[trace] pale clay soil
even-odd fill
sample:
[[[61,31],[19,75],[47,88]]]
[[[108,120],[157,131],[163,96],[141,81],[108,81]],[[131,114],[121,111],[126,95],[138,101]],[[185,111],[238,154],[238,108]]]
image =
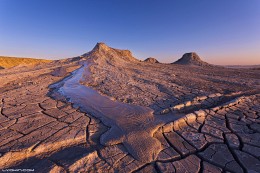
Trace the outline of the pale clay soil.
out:
[[[260,70],[246,69],[230,69],[219,67],[210,67],[142,62],[133,58],[129,52],[110,48],[103,44],[98,44],[92,51],[79,57],[34,66],[13,68],[0,70],[0,170],[30,168],[37,172],[162,172],[177,172],[181,173],[210,172],[214,173],[223,172],[260,172]]]

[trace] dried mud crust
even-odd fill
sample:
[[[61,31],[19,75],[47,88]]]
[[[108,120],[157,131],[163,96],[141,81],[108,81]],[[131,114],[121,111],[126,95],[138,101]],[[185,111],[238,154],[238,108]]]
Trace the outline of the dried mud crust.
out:
[[[5,90],[1,95],[1,131],[0,136],[1,140],[0,149],[1,154],[0,161],[0,165],[1,169],[13,168],[31,168],[39,172],[130,172],[230,172],[248,172],[252,171],[259,172],[260,144],[260,127],[259,123],[260,101],[259,95],[246,96],[242,96],[218,106],[207,109],[202,109],[188,114],[183,118],[177,121],[168,123],[160,128],[154,133],[154,137],[158,139],[161,143],[161,150],[156,160],[149,163],[144,163],[134,159],[121,144],[105,147],[101,145],[99,141],[100,135],[109,129],[98,120],[72,107],[72,105],[65,102],[54,100],[45,95],[48,93],[48,85],[62,79],[62,77],[56,77],[50,74],[56,67],[51,68],[47,68],[45,73],[38,76],[31,76],[30,79],[33,83],[26,83],[21,87],[10,90]],[[197,99],[198,100],[206,100],[214,96],[221,96],[217,94],[209,97]],[[9,85],[1,88],[9,87]]]
[[[177,121],[171,122],[161,127],[154,135],[161,143],[161,150],[157,158],[153,161],[149,163],[144,163],[132,158],[133,161],[124,166],[124,169],[117,169],[114,165],[108,169],[112,172],[114,171],[131,172],[248,172],[252,171],[259,172],[259,156],[254,156],[244,149],[245,141],[255,141],[248,146],[255,148],[251,150],[259,150],[259,145],[255,145],[260,139],[259,130],[252,129],[251,126],[259,126],[259,71],[235,69],[230,69],[219,67],[199,67],[168,64],[150,64],[141,62],[129,61],[116,61],[119,57],[101,52],[95,52],[94,64],[90,69],[92,74],[91,79],[84,84],[93,87],[101,93],[122,102],[138,105],[147,106],[153,109],[155,114],[159,114],[165,116],[170,114],[175,115],[186,115]],[[240,124],[239,130],[241,128],[250,129],[238,133],[233,128],[236,124]],[[100,168],[94,171],[109,171],[106,169]],[[117,165],[121,165],[121,159],[115,161]],[[105,57],[110,57],[111,61],[106,61]],[[87,56],[87,58],[92,58],[92,56]],[[247,139],[241,139],[246,136]],[[81,170],[85,170],[82,166]]]
[[[259,89],[260,84],[259,71],[255,70],[241,69],[230,69],[219,67],[209,67],[189,66],[169,64],[158,64],[160,63],[153,64],[142,62],[106,63],[96,59],[97,64],[91,67],[92,76],[93,82],[86,84],[93,87],[102,93],[109,96],[113,97],[117,100],[128,103],[150,107],[156,111],[160,111],[161,109],[179,104],[183,102],[192,100],[196,97],[205,96],[216,93],[227,94],[238,92],[243,92],[251,90]]]
[[[32,168],[37,172],[178,172],[260,172],[260,118],[259,76],[257,71],[233,70],[225,69],[221,73],[219,68],[183,67],[179,65],[152,64],[137,62],[111,63],[98,59],[92,69],[92,80],[89,84],[102,93],[123,101],[152,108],[159,116],[174,115],[183,115],[180,119],[161,126],[153,135],[161,144],[159,154],[153,161],[143,162],[134,158],[121,143],[108,146],[101,145],[100,136],[109,130],[100,120],[79,110],[76,106],[69,103],[62,97],[56,100],[49,97],[49,85],[61,80],[72,71],[78,68],[80,63],[72,60],[56,62],[38,67],[32,68],[1,70],[0,79],[6,81],[0,85],[1,94],[0,103],[0,169]]]

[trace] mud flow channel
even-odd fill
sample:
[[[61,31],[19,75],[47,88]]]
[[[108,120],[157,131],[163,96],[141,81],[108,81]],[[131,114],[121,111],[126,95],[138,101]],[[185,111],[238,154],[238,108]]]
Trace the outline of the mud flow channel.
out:
[[[153,133],[161,126],[165,124],[167,121],[171,121],[177,119],[177,117],[173,115],[166,117],[168,115],[155,115],[152,109],[145,107],[120,102],[112,100],[108,97],[100,94],[92,88],[81,84],[81,82],[86,76],[90,75],[89,67],[91,66],[91,62],[86,62],[79,69],[75,70],[69,78],[66,78],[60,82],[58,92],[67,98],[72,103],[80,107],[85,112],[100,119],[103,123],[111,128],[101,136],[100,141],[101,145],[112,145],[122,143],[133,157],[139,161],[148,162],[155,160],[161,149],[161,143],[157,139],[153,137]]]

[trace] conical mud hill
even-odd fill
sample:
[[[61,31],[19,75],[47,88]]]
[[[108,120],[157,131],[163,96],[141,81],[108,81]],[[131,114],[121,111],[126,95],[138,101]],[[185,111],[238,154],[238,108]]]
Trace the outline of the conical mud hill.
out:
[[[132,55],[131,51],[127,50],[123,50],[112,48],[108,46],[104,43],[100,42],[101,43],[97,43],[95,47],[89,52],[87,53],[82,55],[82,57],[87,58],[92,57],[90,58],[94,58],[96,60],[103,60],[115,62],[120,62],[124,61],[133,62],[137,62],[138,60],[132,56]]]
[[[174,64],[188,65],[203,66],[212,66],[206,62],[202,61],[200,57],[196,54],[198,53],[192,52],[188,53],[186,53],[178,60],[173,63]]]
[[[150,57],[146,59],[143,61],[150,63],[158,63],[160,62],[156,59],[152,57]]]

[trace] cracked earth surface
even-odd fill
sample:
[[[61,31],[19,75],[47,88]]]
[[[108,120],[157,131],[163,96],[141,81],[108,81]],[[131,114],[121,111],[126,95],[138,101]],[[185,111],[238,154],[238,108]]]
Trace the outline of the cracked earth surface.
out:
[[[38,172],[181,172],[232,172],[236,173],[243,172],[260,172],[260,118],[259,71],[253,70],[216,68],[188,67],[179,65],[161,64],[150,64],[143,62],[127,62],[121,63],[111,61],[107,62],[95,57],[109,56],[113,58],[113,54],[105,54],[98,52],[98,54],[88,54],[84,57],[60,61],[34,67],[0,70],[0,80],[5,82],[0,83],[0,169],[31,168]],[[146,161],[136,159],[126,146],[121,142],[109,144],[100,143],[101,136],[112,129],[101,119],[85,111],[79,105],[72,103],[49,86],[70,76],[70,72],[80,68],[82,62],[93,56],[95,64],[91,67],[91,76],[81,83],[93,87],[101,94],[126,104],[145,106],[153,110],[155,114],[162,117],[179,116],[177,120],[172,121],[169,119],[155,129],[152,135],[160,144],[157,155],[154,159]],[[136,135],[137,139],[143,135]]]

